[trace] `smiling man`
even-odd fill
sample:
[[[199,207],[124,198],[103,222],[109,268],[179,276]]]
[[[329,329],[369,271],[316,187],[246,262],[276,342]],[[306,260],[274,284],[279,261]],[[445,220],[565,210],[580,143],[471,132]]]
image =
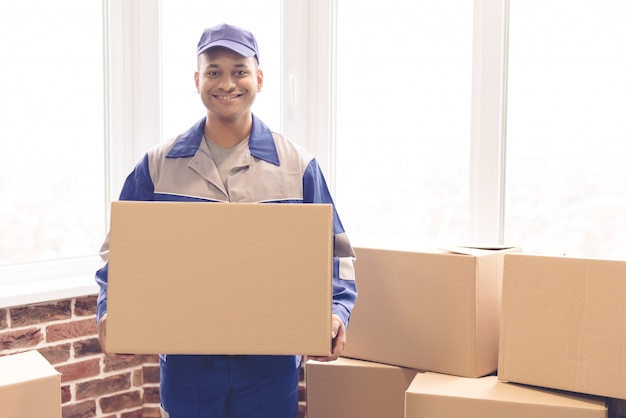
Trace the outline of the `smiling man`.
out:
[[[332,361],[340,356],[346,341],[346,330],[357,295],[353,265],[354,253],[334,206],[326,181],[315,158],[279,134],[273,132],[251,112],[252,106],[263,85],[263,73],[259,66],[259,49],[255,38],[250,32],[231,25],[223,24],[204,30],[197,51],[198,70],[195,74],[195,85],[207,112],[206,116],[184,133],[148,151],[125,181],[119,200],[275,203],[321,203],[333,205],[334,254],[331,339],[333,343],[331,356],[315,360]],[[300,356],[160,355],[162,416],[173,418],[297,418]],[[98,303],[98,327],[101,344],[105,347],[108,279],[108,239],[101,251],[105,264],[95,275],[100,288]],[[283,312],[282,315],[306,315],[306,312]]]
[[[258,46],[252,33],[227,25],[221,25],[204,32],[198,47],[198,70],[195,74],[196,87],[207,110],[207,119],[204,131],[206,138],[224,148],[230,148],[242,142],[250,133],[252,125],[251,108],[263,84],[263,73],[259,66]]]

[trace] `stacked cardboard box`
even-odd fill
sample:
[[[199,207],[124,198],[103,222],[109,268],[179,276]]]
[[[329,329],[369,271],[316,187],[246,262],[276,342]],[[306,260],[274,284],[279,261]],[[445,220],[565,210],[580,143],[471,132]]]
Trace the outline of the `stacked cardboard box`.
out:
[[[410,385],[405,387],[404,418],[441,418],[462,415],[467,417],[517,416],[603,418],[607,412],[604,400],[585,395],[501,382],[496,376],[499,359],[501,296],[505,258],[520,252],[520,248],[479,248],[457,247],[427,252],[410,252],[357,248],[356,268],[359,297],[351,318],[345,356],[365,363],[352,363],[352,368],[363,368],[359,374],[361,380],[344,378],[343,385],[349,385],[362,396],[353,396],[343,388],[341,399],[333,400],[332,394],[325,392],[326,402],[333,404],[339,401],[356,410],[371,393],[381,389],[386,384],[375,384],[365,391],[362,384],[372,363],[427,372],[416,373]],[[320,387],[331,388],[338,374],[347,374],[341,364],[313,365],[313,378],[307,379],[307,403],[310,410],[316,411],[321,402]],[[398,401],[390,397],[381,407],[397,412]],[[369,416],[346,412],[345,417]]]
[[[411,252],[357,248],[356,274],[359,297],[351,318],[345,356],[353,358],[467,377],[483,376],[497,371],[500,292],[504,257],[506,253],[519,251],[519,248],[489,249],[462,247],[453,247],[429,252]]]
[[[39,352],[34,350],[27,352],[0,357],[0,415],[4,418],[61,418],[61,376]]]
[[[341,358],[333,362],[325,362],[307,361],[307,418],[382,418],[404,418],[404,398],[406,390],[418,371],[413,369],[406,368],[345,358]]]
[[[525,254],[506,255],[504,273],[501,339],[500,343],[498,376],[500,380],[621,399],[626,399],[626,261],[544,256]]]
[[[606,406],[604,400],[589,396],[573,396],[569,393],[497,381],[497,376],[488,376],[480,378],[467,378],[427,372],[416,376],[406,393],[406,407],[405,418],[440,418],[461,416],[471,418],[606,418]]]

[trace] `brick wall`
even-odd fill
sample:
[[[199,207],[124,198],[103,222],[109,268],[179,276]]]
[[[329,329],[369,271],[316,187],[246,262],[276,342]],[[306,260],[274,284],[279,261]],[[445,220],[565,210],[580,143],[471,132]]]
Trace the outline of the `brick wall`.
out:
[[[159,375],[158,356],[135,356],[129,359],[112,361],[104,358],[98,340],[95,320],[96,310],[96,295],[38,304],[0,309],[0,356],[33,350],[38,350],[62,375],[61,391],[63,418],[145,418],[160,417],[159,402]],[[300,376],[299,397],[299,418],[306,418],[305,394],[305,369]]]

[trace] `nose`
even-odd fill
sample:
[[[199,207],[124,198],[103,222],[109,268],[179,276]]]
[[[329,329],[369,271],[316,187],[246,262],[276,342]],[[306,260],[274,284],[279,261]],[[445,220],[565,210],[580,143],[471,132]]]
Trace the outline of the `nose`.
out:
[[[231,91],[235,89],[236,84],[234,79],[231,75],[225,74],[221,79],[219,83],[219,87],[224,90],[227,91]]]

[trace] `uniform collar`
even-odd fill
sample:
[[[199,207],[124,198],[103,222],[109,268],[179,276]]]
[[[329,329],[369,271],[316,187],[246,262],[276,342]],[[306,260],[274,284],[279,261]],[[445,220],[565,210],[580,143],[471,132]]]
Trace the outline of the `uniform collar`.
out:
[[[263,160],[273,164],[279,166],[280,164],[272,133],[270,130],[259,118],[252,114],[252,127],[248,146],[252,156]],[[206,121],[206,117],[199,121],[187,131],[179,136],[174,145],[167,155],[167,158],[181,158],[194,156],[201,144],[204,133],[204,129]]]

